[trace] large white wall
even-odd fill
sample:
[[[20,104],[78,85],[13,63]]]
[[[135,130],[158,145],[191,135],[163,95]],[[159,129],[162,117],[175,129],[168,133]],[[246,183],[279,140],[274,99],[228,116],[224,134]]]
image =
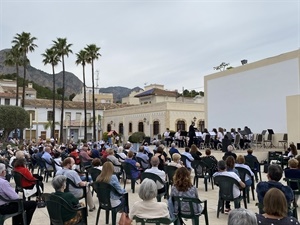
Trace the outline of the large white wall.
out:
[[[209,129],[220,126],[228,129],[247,126],[251,128],[253,132],[258,133],[266,129],[273,129],[275,133],[287,133],[286,116],[286,96],[300,94],[299,81],[299,58],[291,59],[240,72],[218,77],[214,79],[207,79],[207,85],[206,89],[207,93],[207,120]]]

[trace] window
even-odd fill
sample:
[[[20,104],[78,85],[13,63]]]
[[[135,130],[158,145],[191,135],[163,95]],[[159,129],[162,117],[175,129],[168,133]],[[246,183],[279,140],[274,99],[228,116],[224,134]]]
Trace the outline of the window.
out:
[[[138,132],[144,132],[144,123],[143,122],[139,122],[138,125]]]
[[[178,122],[177,120],[177,126],[176,124],[177,130],[187,131],[186,130],[186,126],[184,121],[183,120],[179,120]]]
[[[159,121],[154,121],[153,124],[153,135],[155,135],[159,134],[160,130],[159,132]]]
[[[205,128],[205,121],[204,120],[200,120],[199,123],[199,131],[203,132]]]
[[[86,113],[87,123],[89,123],[91,119],[91,113],[87,113],[87,115]]]
[[[111,124],[107,124],[107,132],[110,132],[111,130]]]
[[[53,111],[47,111],[47,121],[53,121]]]
[[[119,134],[123,134],[124,130],[123,132],[123,123],[119,123]]]
[[[31,118],[33,122],[35,119],[35,110],[29,110],[26,112],[28,112],[30,116],[31,113]]]
[[[130,121],[128,128],[129,126],[129,133],[132,133],[132,123]]]
[[[10,99],[5,99],[5,105],[10,105]]]
[[[80,121],[81,120],[81,116],[82,114],[77,112],[76,115],[76,121]]]

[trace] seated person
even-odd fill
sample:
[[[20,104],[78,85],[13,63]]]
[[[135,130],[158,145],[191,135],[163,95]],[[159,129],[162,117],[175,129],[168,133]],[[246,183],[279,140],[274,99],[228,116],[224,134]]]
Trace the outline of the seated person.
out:
[[[258,178],[257,174],[260,170],[260,165],[258,160],[256,156],[253,155],[253,151],[252,149],[248,149],[247,151],[247,155],[245,155],[245,160],[246,162],[249,166],[253,172],[254,173],[256,182],[258,182]]]
[[[179,153],[180,155],[180,153],[176,147],[176,145],[173,141],[171,144],[171,147],[169,151],[170,156],[173,157],[171,156],[175,153]]]
[[[245,179],[245,183],[247,187],[251,186],[252,184],[252,178],[254,175],[254,174],[248,165],[245,164],[245,159],[243,155],[238,155],[238,156],[236,160],[235,168],[243,168],[249,171],[249,172],[251,176],[250,176],[247,174],[246,173]]]
[[[101,171],[102,170],[101,161],[99,158],[94,158],[96,159],[93,159],[92,163],[92,167],[97,169]]]
[[[257,225],[257,221],[255,213],[247,209],[241,208],[237,208],[239,209],[235,209],[231,210],[228,216],[228,224],[226,225]]]
[[[285,175],[285,178],[296,179],[300,179],[300,169],[298,168],[298,164],[299,164],[298,160],[294,158],[293,158],[288,161],[288,169],[287,167],[284,171]],[[298,185],[295,183],[291,183],[291,186],[292,190],[296,190],[298,189]],[[296,198],[296,202],[297,202],[298,196],[297,194]]]
[[[127,153],[127,157],[124,162],[128,163],[132,165],[131,170],[131,174],[132,178],[136,179],[141,177],[141,172],[139,168],[140,168],[140,164],[133,159],[134,154],[131,150]]]
[[[70,192],[64,192],[64,191],[66,187],[66,177],[62,175],[57,175],[59,176],[55,176],[52,181],[52,186],[55,190],[54,196],[55,195],[56,195],[62,198],[69,203],[69,205],[74,207],[78,206],[79,202],[77,198]],[[66,224],[70,225],[77,224],[82,218],[82,212],[80,211],[75,212],[71,212],[62,207],[61,210],[62,210],[61,215],[62,215],[62,219],[65,225]]]
[[[282,179],[283,172],[282,168],[278,165],[277,164],[273,164],[268,167],[268,171],[267,175],[268,181],[263,181],[258,183],[256,189],[258,200],[261,205],[263,204],[263,200],[265,195],[268,190],[274,187],[279,189],[280,190],[285,194],[286,200],[289,206],[293,201],[294,200],[294,196],[293,192],[291,188],[287,186],[284,186],[280,181],[281,177]],[[263,210],[260,206],[260,214],[263,214]]]
[[[115,151],[111,148],[107,148],[107,150],[106,150],[108,154],[107,159],[108,160],[112,162],[114,166],[114,171],[115,173],[119,173],[121,170],[121,162],[119,162],[119,160],[115,157],[114,152]]]
[[[19,199],[19,195],[15,192],[14,188],[11,187],[10,183],[6,180],[5,179],[6,173],[6,169],[5,164],[1,163],[0,164],[0,195],[6,199],[9,200],[14,200]],[[32,217],[35,211],[37,203],[34,201],[23,201],[24,209],[26,211],[27,225],[31,224]],[[16,206],[16,203],[9,203],[5,202],[0,199],[0,214],[4,215],[5,214],[11,214],[17,212],[18,210]],[[16,215],[18,216],[13,217],[12,222],[13,225],[17,225],[22,224],[22,214]]]
[[[154,181],[150,179],[146,178],[145,178],[142,183],[139,189],[139,197],[143,200],[135,202],[132,207],[129,214],[129,218],[132,220],[134,216],[136,216],[140,218],[151,218],[149,219],[158,218],[163,218],[161,217],[169,218],[169,212],[167,204],[164,202],[158,202],[156,201],[157,191],[157,187]]]
[[[136,155],[136,158],[140,158],[142,159],[141,162],[142,165],[140,166],[144,169],[150,168],[149,167],[149,158],[147,154],[145,154],[144,150],[144,146],[140,146],[139,149],[139,150]]]
[[[190,153],[190,149],[189,147],[185,147],[185,153],[184,151],[181,155],[185,156],[189,159],[187,160],[186,160],[185,164],[187,169],[190,170],[192,169],[191,165],[191,161],[194,161],[194,159]]]
[[[288,209],[288,205],[286,199],[286,198],[283,192],[277,188],[270,188],[266,193],[263,200],[263,209],[264,213],[262,214],[256,214],[258,224],[261,225],[298,225],[299,221],[295,218],[287,215]]]
[[[227,152],[225,152],[224,156],[221,158],[225,161],[228,156],[233,156],[235,160],[237,157],[238,156],[234,153],[233,152],[233,146],[232,145],[228,145],[227,150]]]
[[[39,174],[32,174],[25,165],[26,162],[24,158],[19,158],[21,159],[17,159],[14,164],[14,171],[18,172],[23,175],[26,179],[22,179],[21,182],[21,184],[24,189],[33,189],[35,186],[36,185],[37,192],[36,193],[38,202],[39,201],[41,201],[41,194],[39,186],[40,188],[41,186],[42,191],[44,190],[44,186],[42,180],[43,182],[43,177],[38,175]]]
[[[151,166],[153,166],[149,169],[146,169],[145,172],[150,173],[151,173],[155,174],[159,176],[164,183],[166,179],[166,175],[164,171],[158,169],[159,162],[159,158],[157,156],[153,156],[151,159]],[[160,194],[165,192],[165,185],[160,183],[161,182],[157,182],[157,193]]]
[[[181,159],[181,155],[178,153],[174,153],[172,156],[172,160],[169,164],[168,162],[168,166],[174,166],[178,168],[184,167],[182,161],[179,159]]]
[[[193,145],[192,143],[191,147],[190,152],[192,156],[194,159],[195,160],[201,160],[201,156],[202,154],[194,143]]]

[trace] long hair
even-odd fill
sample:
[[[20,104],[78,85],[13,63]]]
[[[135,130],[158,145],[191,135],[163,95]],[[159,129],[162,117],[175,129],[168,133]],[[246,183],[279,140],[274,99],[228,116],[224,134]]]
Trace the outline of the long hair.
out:
[[[186,192],[187,190],[193,186],[191,181],[190,172],[184,167],[180,167],[182,168],[178,168],[175,173],[173,179],[174,185],[178,191]]]
[[[97,177],[96,182],[102,182],[109,183],[114,172],[114,167],[112,163],[110,162],[105,162],[103,165],[102,169],[101,174]]]

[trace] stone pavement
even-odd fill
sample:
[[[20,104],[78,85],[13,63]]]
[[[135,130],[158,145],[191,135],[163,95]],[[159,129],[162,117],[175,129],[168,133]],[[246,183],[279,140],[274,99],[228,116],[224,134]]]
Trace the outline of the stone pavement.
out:
[[[203,179],[199,179],[199,185],[198,190],[199,198],[202,200],[206,199],[208,203],[208,207],[209,225],[226,225],[228,215],[224,214],[220,214],[219,218],[216,217],[217,212],[216,211],[218,199],[218,194],[219,188],[215,185],[213,191],[209,182],[208,185],[208,190],[209,191],[205,192]],[[34,225],[49,224],[50,222],[48,214],[46,208],[37,208],[33,217],[32,223],[30,224]],[[137,184],[135,193],[132,193],[130,189],[130,184],[129,180],[125,188],[129,193],[129,205],[132,206],[135,201],[139,200],[138,192],[140,184]],[[254,149],[254,153],[258,158],[259,162],[260,161],[267,158],[267,154],[270,149],[260,149]],[[250,197],[250,204],[247,204],[248,208],[249,209],[255,212],[259,212],[255,204],[257,201],[257,197],[255,192],[255,201]],[[97,210],[93,211],[94,212],[89,212],[88,219],[88,224],[95,224],[96,220]],[[51,185],[51,179],[50,177],[48,183],[45,183],[45,193],[50,193],[54,191]],[[99,225],[105,225],[105,213],[102,209],[100,215]],[[219,160],[222,158],[223,154],[222,152],[212,150],[212,154]],[[246,151],[241,150],[237,150],[234,152],[238,155],[240,154],[244,155],[247,154]],[[96,209],[98,205],[98,201],[95,195],[93,197],[96,207]],[[11,225],[11,219],[5,220],[5,225]],[[205,223],[203,215],[200,218],[200,225]],[[262,180],[266,180],[267,178],[265,173],[262,173]],[[190,225],[193,223],[189,220],[184,222],[188,225]],[[120,215],[119,213],[117,216],[117,222],[119,221]],[[272,150],[280,151],[283,149],[273,149]],[[15,181],[11,180],[13,186]],[[204,154],[204,150],[200,151]],[[161,200],[166,202],[166,199]],[[111,216],[110,218],[110,225],[111,223]],[[298,210],[298,215],[300,215],[299,212]],[[184,149],[179,149],[182,151]],[[243,203],[241,205],[243,208]],[[123,186],[123,183],[120,184]]]

